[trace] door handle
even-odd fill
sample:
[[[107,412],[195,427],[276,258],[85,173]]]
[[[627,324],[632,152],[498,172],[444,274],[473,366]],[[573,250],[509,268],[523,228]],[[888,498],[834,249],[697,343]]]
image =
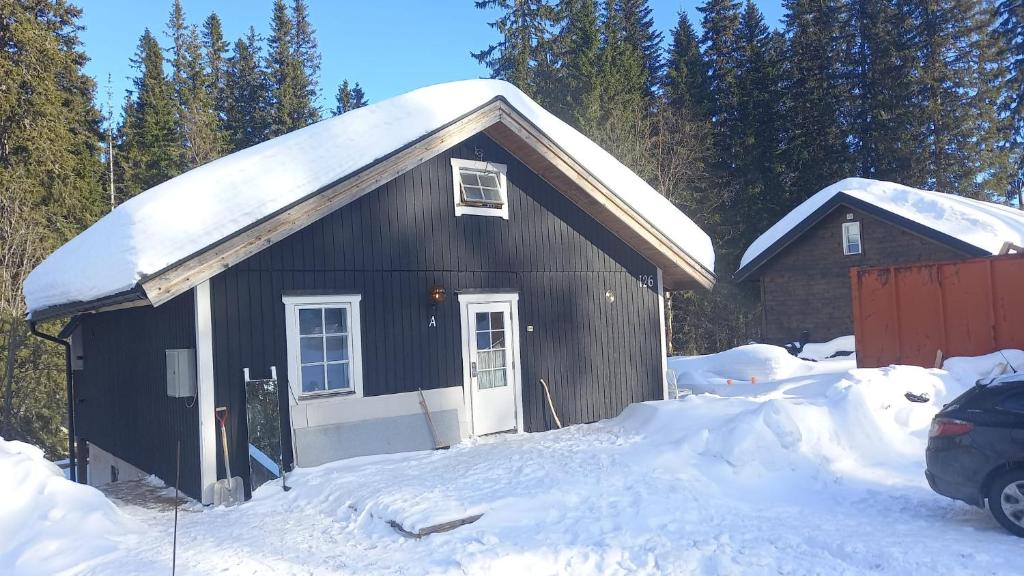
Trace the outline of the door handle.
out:
[[[472,378],[476,378],[478,373],[477,367],[477,363],[474,361],[472,362],[471,363],[471,367],[470,374]]]

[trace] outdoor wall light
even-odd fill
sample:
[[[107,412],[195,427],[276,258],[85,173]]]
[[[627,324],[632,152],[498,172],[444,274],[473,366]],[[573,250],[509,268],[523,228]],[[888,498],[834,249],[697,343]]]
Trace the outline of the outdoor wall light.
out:
[[[446,296],[446,291],[442,286],[438,285],[434,285],[431,289],[429,293],[429,299],[431,304],[435,306],[439,305],[445,300]]]

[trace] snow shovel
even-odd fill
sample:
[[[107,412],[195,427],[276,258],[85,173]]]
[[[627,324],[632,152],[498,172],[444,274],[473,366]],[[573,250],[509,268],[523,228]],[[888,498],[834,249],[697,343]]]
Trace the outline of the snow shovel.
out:
[[[242,502],[244,498],[242,479],[236,476],[231,477],[230,460],[226,427],[227,407],[220,407],[215,410],[216,417],[220,424],[226,478],[216,481],[214,488],[214,505],[234,506]]]

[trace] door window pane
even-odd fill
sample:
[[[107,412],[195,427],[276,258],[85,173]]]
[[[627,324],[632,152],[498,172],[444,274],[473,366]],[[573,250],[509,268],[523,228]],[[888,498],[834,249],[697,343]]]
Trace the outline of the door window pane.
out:
[[[503,330],[499,331],[491,331],[491,348],[496,349],[500,349],[505,347],[504,331]]]
[[[506,377],[506,370],[502,368],[500,369],[479,371],[478,376],[478,387],[481,389],[491,389],[507,386]]]
[[[504,367],[504,360],[505,352],[502,350],[479,352],[479,364],[478,368],[481,370],[486,370]]]

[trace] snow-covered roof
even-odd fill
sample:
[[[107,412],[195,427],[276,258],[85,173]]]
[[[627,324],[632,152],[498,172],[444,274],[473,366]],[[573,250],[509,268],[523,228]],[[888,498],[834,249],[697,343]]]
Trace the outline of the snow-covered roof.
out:
[[[77,302],[89,302],[130,291],[141,281],[306,198],[317,191],[355,173],[411,143],[448,125],[500,97],[538,128],[628,206],[707,271],[715,269],[711,238],[661,194],[596,144],[546,110],[509,83],[495,80],[466,80],[423,88],[331,118],[219,159],[163,183],[123,203],[44,260],[25,280],[24,292],[29,313]]]
[[[859,178],[847,178],[829,186],[813,195],[772,226],[749,246],[741,260],[739,274],[748,273],[761,263],[756,261],[763,254],[771,251],[791,233],[813,216],[821,217],[820,209],[836,200],[858,200],[871,206],[881,212],[912,221],[954,241],[959,241],[977,249],[979,253],[997,255],[1006,241],[1024,246],[1024,212],[1007,206],[944,193],[913,188],[896,183]]]

